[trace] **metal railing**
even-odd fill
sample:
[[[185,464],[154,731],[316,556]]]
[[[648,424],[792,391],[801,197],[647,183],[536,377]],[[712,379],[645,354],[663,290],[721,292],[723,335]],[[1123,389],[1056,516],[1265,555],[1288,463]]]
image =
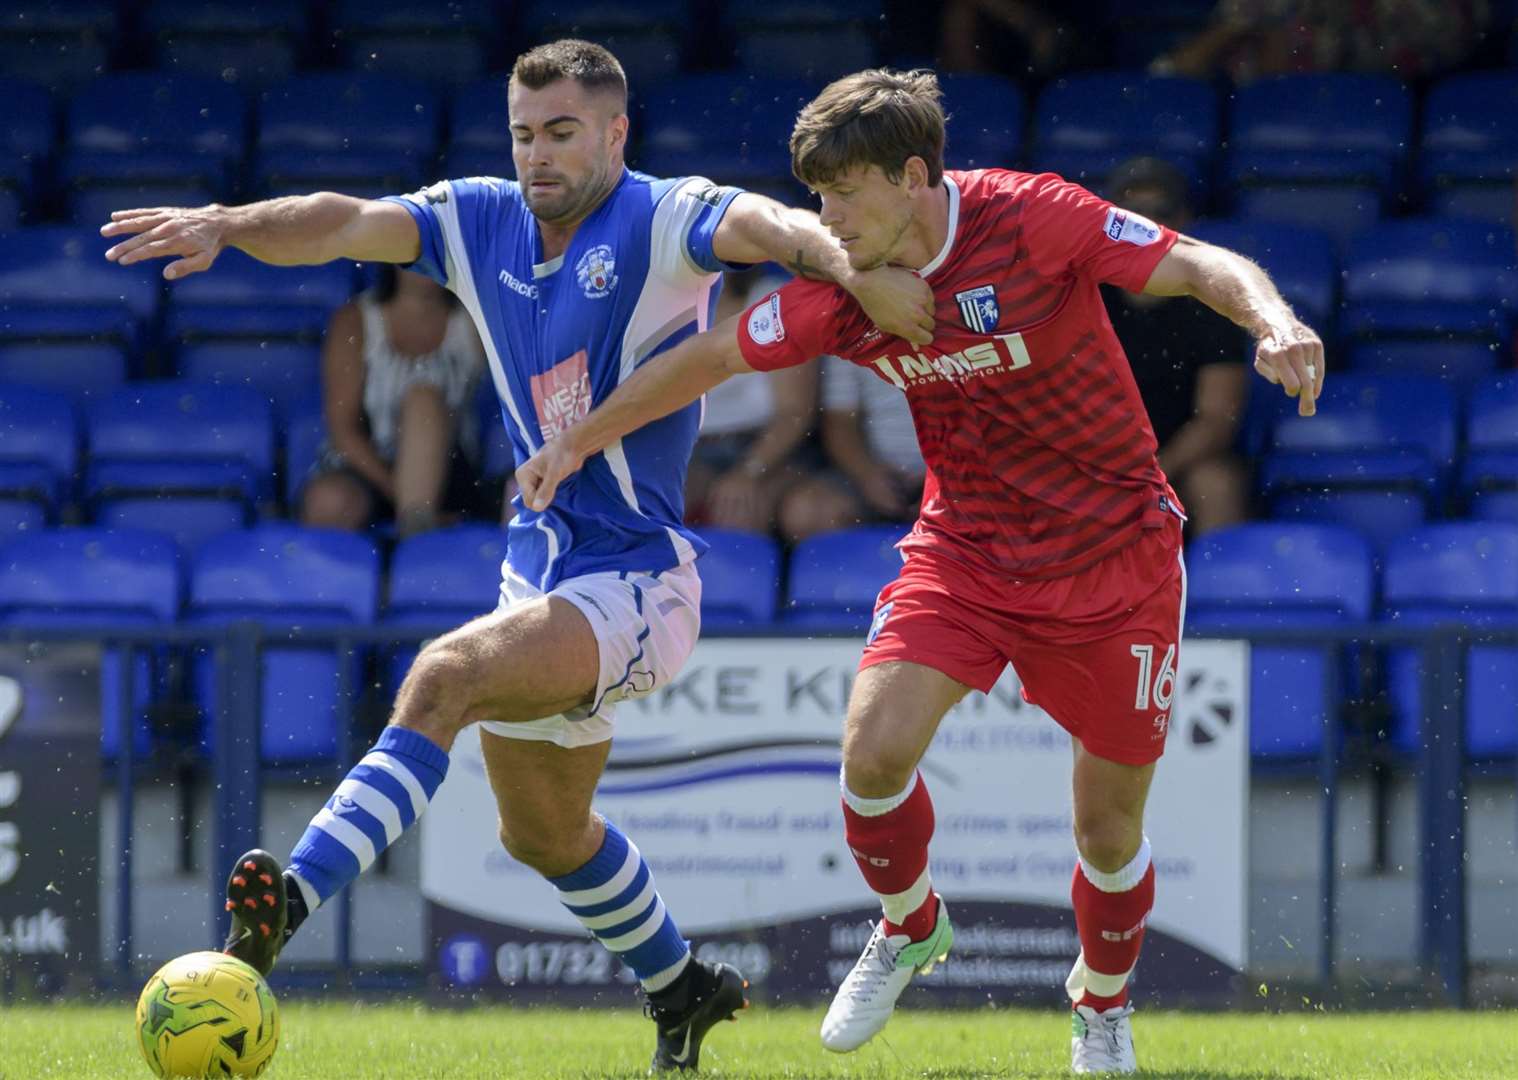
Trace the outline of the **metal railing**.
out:
[[[1326,649],[1322,744],[1316,760],[1297,763],[1316,775],[1324,799],[1321,818],[1318,981],[1325,990],[1334,983],[1338,864],[1336,836],[1340,782],[1343,770],[1341,661],[1347,648],[1414,647],[1423,653],[1422,745],[1416,761],[1420,828],[1420,936],[1416,953],[1424,975],[1436,981],[1447,1004],[1464,1006],[1468,971],[1466,849],[1465,656],[1474,643],[1518,647],[1518,628],[1476,631],[1457,623],[1425,629],[1373,623],[1293,631],[1240,626],[1235,630],[1215,620],[1195,638],[1246,639],[1253,645]],[[263,769],[247,767],[260,760],[261,660],[264,649],[298,647],[333,649],[337,655],[339,732],[337,761],[330,767],[334,782],[363,755],[352,723],[356,698],[352,675],[357,649],[413,647],[452,628],[451,624],[400,627],[371,624],[271,630],[251,621],[221,627],[15,626],[0,629],[0,642],[90,641],[124,654],[119,668],[120,744],[113,771],[118,803],[116,909],[117,938],[106,981],[129,983],[134,973],[132,938],[133,798],[138,772],[134,749],[136,654],[150,648],[210,649],[217,673],[211,773],[214,785],[214,831],[208,893],[213,932],[222,925],[223,870],[260,839]],[[352,890],[342,890],[336,900],[336,965],[341,973],[352,969]],[[854,636],[788,632],[783,627],[718,637],[789,637]]]

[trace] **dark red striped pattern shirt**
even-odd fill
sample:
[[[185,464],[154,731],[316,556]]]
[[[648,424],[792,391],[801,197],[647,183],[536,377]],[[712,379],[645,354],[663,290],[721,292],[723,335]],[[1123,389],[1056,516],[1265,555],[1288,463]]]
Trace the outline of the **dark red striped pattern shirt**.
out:
[[[1054,175],[980,170],[948,173],[949,233],[944,249],[922,272],[935,294],[937,327],[933,343],[921,349],[880,333],[846,292],[828,284],[795,280],[750,308],[737,331],[741,350],[749,365],[761,371],[796,365],[823,354],[836,354],[871,370],[906,393],[928,472],[918,522],[901,548],[949,557],[1003,578],[1044,579],[1073,573],[1138,538],[1140,529],[1162,525],[1180,507],[1157,462],[1154,436],[1124,353],[1111,327],[1097,286],[1104,282],[1140,291],[1177,236]]]

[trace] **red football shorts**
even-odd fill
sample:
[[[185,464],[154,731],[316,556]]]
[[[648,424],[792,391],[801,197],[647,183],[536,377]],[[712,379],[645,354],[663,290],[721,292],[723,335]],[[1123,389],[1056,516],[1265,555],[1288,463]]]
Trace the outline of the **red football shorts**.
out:
[[[1145,765],[1161,757],[1169,725],[1183,615],[1185,571],[1181,555],[1180,522],[1143,531],[1139,539],[1089,567],[1065,577],[1041,581],[991,581],[960,563],[920,551],[909,556],[898,577],[881,592],[860,669],[891,661],[907,661],[930,667],[984,693],[990,690],[1010,662],[1021,677],[1025,699],[1040,706],[1095,756],[1130,765]]]

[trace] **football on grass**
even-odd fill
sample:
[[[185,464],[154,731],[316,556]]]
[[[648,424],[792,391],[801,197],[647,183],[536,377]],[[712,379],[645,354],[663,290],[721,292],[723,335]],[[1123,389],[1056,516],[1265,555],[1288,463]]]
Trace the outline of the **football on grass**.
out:
[[[164,965],[147,983],[137,1003],[136,1018],[139,1047],[158,1078],[257,1077],[267,1068],[277,1048],[279,1029],[276,1002],[264,979],[248,964],[222,953],[207,951],[183,955]]]

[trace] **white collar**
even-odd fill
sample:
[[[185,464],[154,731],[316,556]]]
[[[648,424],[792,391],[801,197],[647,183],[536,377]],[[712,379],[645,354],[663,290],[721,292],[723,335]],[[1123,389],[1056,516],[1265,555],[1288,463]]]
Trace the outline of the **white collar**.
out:
[[[960,192],[955,182],[946,174],[943,178],[949,197],[947,236],[941,249],[931,262],[918,271],[921,277],[926,278],[940,268],[947,258],[953,247],[957,231],[960,202]]]

